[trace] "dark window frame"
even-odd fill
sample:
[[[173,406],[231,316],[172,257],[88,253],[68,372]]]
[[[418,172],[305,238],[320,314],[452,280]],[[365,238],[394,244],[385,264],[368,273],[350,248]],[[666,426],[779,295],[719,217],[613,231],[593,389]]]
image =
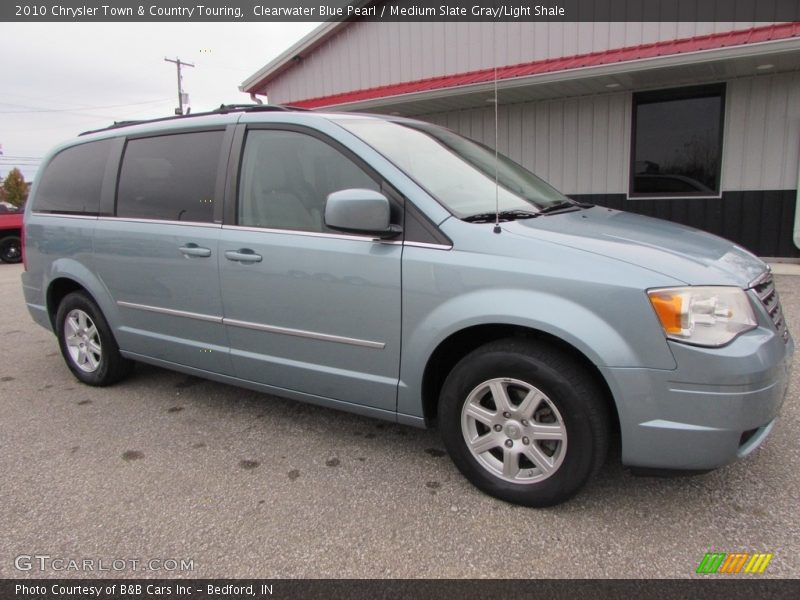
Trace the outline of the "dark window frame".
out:
[[[632,101],[628,191],[627,200],[652,199],[701,198],[711,198],[718,199],[722,197],[722,166],[724,155],[724,133],[727,89],[725,83],[663,89],[633,93]],[[717,189],[712,192],[634,192],[635,175],[638,107],[643,104],[717,96],[720,97],[718,146],[719,152],[719,161],[716,172]]]

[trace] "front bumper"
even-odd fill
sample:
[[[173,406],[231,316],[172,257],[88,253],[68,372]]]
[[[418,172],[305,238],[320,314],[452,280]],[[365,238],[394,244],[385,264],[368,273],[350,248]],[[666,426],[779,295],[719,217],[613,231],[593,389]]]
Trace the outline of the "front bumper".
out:
[[[786,341],[772,328],[760,327],[741,336],[724,348],[702,348],[669,342],[678,366],[675,370],[624,368],[601,368],[616,401],[620,420],[623,464],[634,467],[666,469],[707,470],[726,464],[753,451],[768,435],[781,408],[789,382],[794,343],[791,337]]]

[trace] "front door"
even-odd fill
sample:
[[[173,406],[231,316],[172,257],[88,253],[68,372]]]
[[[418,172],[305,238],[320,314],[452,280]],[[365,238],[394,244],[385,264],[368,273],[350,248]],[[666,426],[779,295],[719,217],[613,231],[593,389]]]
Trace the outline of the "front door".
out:
[[[390,411],[395,411],[400,355],[400,286],[402,245],[333,232],[323,225],[324,201],[330,192],[351,188],[380,189],[380,183],[341,148],[317,136],[297,130],[255,129],[248,131],[243,148],[238,188],[236,224],[222,227],[219,258],[225,329],[230,343],[233,366],[238,377],[277,388]]]

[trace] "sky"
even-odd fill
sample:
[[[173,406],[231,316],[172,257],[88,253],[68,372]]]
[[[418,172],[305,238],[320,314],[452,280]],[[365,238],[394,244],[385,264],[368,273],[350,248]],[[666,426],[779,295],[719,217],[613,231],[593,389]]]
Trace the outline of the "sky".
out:
[[[227,103],[250,103],[249,96],[238,91],[238,87],[244,80],[316,27],[317,23],[0,23],[0,177],[4,177],[15,166],[21,169],[27,181],[34,179],[39,162],[52,147],[84,131],[108,126],[115,121],[171,116],[178,104],[176,65],[163,61],[165,57],[193,63],[196,67],[183,69],[183,91],[188,93],[192,112],[200,112]]]

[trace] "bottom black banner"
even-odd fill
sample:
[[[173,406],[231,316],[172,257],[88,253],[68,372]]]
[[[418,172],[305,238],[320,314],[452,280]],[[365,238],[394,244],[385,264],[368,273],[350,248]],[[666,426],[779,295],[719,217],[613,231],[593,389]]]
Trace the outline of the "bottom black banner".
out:
[[[380,580],[289,580],[285,579],[243,580],[178,579],[166,580],[140,579],[75,579],[71,580],[39,579],[0,579],[0,597],[4,600],[39,599],[68,600],[172,600],[307,599],[367,599],[378,598],[415,600],[453,598],[463,599],[540,598],[550,600],[565,598],[571,600],[630,597],[634,598],[707,599],[800,598],[800,580],[774,580],[745,578],[717,579],[711,580],[698,578],[689,580]]]

